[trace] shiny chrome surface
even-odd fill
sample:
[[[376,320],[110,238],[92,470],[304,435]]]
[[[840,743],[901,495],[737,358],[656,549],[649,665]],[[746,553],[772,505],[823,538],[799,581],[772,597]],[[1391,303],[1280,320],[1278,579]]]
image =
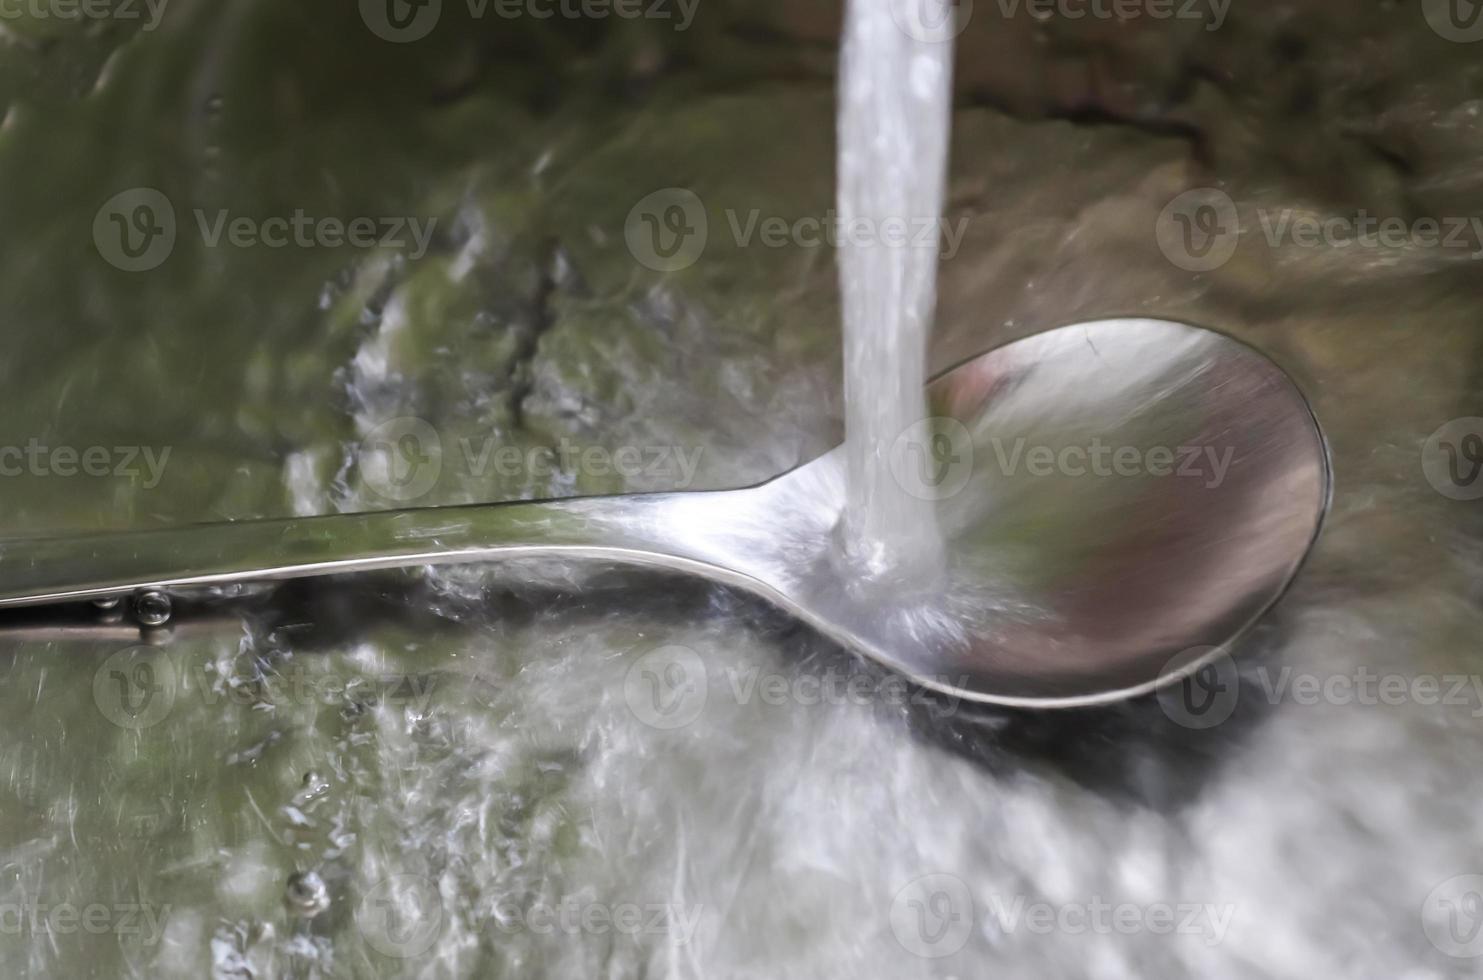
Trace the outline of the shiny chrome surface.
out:
[[[1095,703],[1145,692],[1198,666],[1207,654],[1190,649],[1225,647],[1281,596],[1317,535],[1330,491],[1323,439],[1302,395],[1280,369],[1252,349],[1214,332],[1168,321],[1120,318],[1062,327],[975,357],[928,384],[933,423],[900,439],[890,454],[899,477],[934,499],[947,543],[947,569],[905,572],[898,580],[865,581],[839,559],[834,535],[843,500],[843,458],[839,449],[760,486],[743,490],[560,500],[193,526],[165,530],[11,541],[0,545],[0,605],[28,605],[103,597],[145,588],[166,589],[425,564],[546,556],[613,560],[690,572],[755,592],[856,650],[929,687],[986,702],[1046,707]]]

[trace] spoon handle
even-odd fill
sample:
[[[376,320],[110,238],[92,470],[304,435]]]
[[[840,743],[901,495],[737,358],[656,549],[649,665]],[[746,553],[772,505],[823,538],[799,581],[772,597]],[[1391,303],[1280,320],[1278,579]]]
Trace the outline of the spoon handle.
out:
[[[599,497],[445,507],[182,526],[164,529],[16,539],[0,543],[0,606],[19,606],[108,597],[145,588],[187,587],[236,582],[273,580],[414,565],[460,563],[503,558],[561,555],[694,568],[694,563],[710,564],[694,536],[684,533],[700,515],[723,513],[728,500],[744,490]]]

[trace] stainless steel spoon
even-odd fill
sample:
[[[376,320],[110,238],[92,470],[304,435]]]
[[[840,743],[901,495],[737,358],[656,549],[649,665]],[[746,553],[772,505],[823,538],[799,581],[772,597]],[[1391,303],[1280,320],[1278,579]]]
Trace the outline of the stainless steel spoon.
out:
[[[390,567],[546,556],[617,561],[690,572],[757,593],[846,645],[931,688],[980,701],[1043,707],[1081,705],[1136,695],[1196,669],[1250,626],[1286,590],[1317,535],[1328,502],[1330,479],[1324,440],[1304,398],[1281,369],[1253,350],[1220,334],[1170,321],[1120,318],[1062,327],[975,357],[929,382],[932,418],[896,441],[887,458],[907,490],[933,499],[947,546],[946,567],[913,571],[896,581],[864,582],[839,556],[836,531],[845,493],[842,448],[756,487],[741,490],[571,499],[217,524],[0,543],[0,605],[30,605],[230,582],[250,582]]]

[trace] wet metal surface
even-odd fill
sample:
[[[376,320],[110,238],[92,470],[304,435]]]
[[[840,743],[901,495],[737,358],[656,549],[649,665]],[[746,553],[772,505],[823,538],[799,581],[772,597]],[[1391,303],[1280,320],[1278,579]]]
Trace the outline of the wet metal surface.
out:
[[[48,538],[0,545],[0,605],[39,604],[161,588],[259,581],[412,565],[541,558],[630,562],[687,571],[756,592],[842,642],[928,687],[977,700],[1034,706],[1068,706],[1139,694],[1199,666],[1251,624],[1286,588],[1317,534],[1330,489],[1323,439],[1302,396],[1276,366],[1249,348],[1212,332],[1163,320],[1113,320],[1064,327],[971,359],[928,386],[934,417],[900,434],[888,457],[893,476],[910,495],[934,503],[947,544],[945,568],[900,581],[862,581],[835,549],[843,500],[842,449],[755,488],[722,492],[582,499],[240,523],[131,534]]]

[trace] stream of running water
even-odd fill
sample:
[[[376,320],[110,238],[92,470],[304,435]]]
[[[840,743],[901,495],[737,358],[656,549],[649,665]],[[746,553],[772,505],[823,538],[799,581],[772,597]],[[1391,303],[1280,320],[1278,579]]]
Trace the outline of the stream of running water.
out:
[[[912,31],[902,25],[951,23],[952,5],[934,0],[853,0],[847,5],[839,86],[838,161],[838,207],[843,229],[839,258],[844,330],[848,497],[843,529],[847,554],[871,577],[929,570],[940,562],[941,545],[930,494],[921,492],[910,468],[928,463],[921,424],[928,416],[922,389],[936,298],[938,224],[942,212],[950,127],[953,44],[949,32]]]

